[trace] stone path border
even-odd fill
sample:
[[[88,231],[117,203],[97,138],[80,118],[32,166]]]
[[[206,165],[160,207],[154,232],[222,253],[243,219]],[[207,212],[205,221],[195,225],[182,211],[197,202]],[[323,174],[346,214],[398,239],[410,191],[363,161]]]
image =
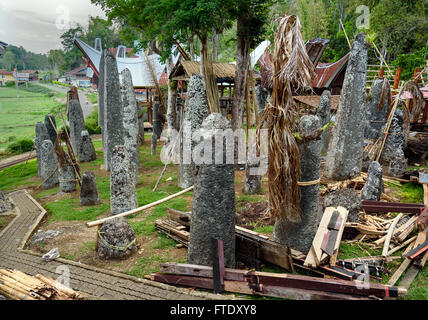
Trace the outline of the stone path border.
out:
[[[16,206],[16,216],[0,234],[0,268],[17,269],[31,275],[41,274],[54,279],[58,278],[66,267],[69,271],[71,287],[89,299],[112,300],[187,300],[201,299],[216,300],[235,299],[230,295],[216,295],[205,292],[176,287],[152,281],[131,276],[110,270],[102,269],[61,258],[47,263],[41,258],[41,254],[23,249],[27,241],[47,214],[46,210],[25,190],[21,190],[8,194]]]

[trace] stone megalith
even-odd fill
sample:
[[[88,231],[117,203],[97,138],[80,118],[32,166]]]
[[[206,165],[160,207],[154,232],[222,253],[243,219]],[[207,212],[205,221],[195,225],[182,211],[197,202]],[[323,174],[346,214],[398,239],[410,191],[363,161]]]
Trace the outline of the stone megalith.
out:
[[[389,96],[390,86],[388,81],[384,81],[384,78],[375,80],[371,89],[371,99],[367,101],[366,108],[366,122],[364,135],[366,139],[377,140],[382,134],[382,130],[386,123],[387,118],[389,109]],[[383,88],[385,84],[385,91],[382,95]],[[381,106],[381,102],[383,102]]]
[[[120,217],[104,222],[99,229],[97,252],[98,256],[102,259],[124,259],[137,251],[137,248],[135,242],[135,232],[129,224],[126,219],[122,217]]]
[[[373,161],[370,165],[368,171],[367,180],[361,192],[361,200],[372,200],[379,201],[384,190],[384,186],[382,178],[382,167],[377,161]]]
[[[123,109],[118,70],[116,60],[113,54],[109,51],[105,49],[104,90],[103,94],[104,96],[104,118],[103,122],[104,128],[104,165],[106,170],[110,172],[111,166],[112,151],[116,146],[124,144],[123,113]]]
[[[111,214],[114,215],[137,208],[138,205],[136,195],[136,191],[134,179],[131,173],[131,167],[129,154],[125,146],[118,145],[113,150],[110,178],[110,194]]]
[[[41,187],[44,189],[49,189],[54,187],[59,184],[58,162],[57,158],[52,141],[50,140],[44,140],[42,144],[40,149],[41,153],[40,158],[41,164],[40,168],[41,170],[41,174],[40,176],[43,182]]]
[[[269,95],[268,90],[264,88],[259,84],[255,86],[256,99],[258,110],[259,117],[261,117],[269,100],[268,101]]]
[[[181,138],[180,152],[178,174],[178,185],[182,188],[188,188],[194,184],[195,174],[195,166],[192,157],[192,151],[196,143],[192,139],[193,133],[200,129],[203,121],[210,113],[206,95],[205,87],[203,79],[200,75],[193,74],[189,81],[187,94],[185,104],[184,106],[183,127]]]
[[[260,161],[258,161],[254,159],[248,159],[246,163],[246,169],[245,174],[246,172],[244,183],[244,193],[249,194],[260,194],[261,192],[261,175],[257,175],[251,174],[251,170],[260,166]]]
[[[392,119],[391,125],[385,143],[380,159],[380,163],[389,167],[388,174],[392,176],[397,177],[401,176],[406,170],[407,166],[407,160],[403,151],[405,142],[404,127],[404,119],[403,110],[397,109]],[[384,126],[381,130],[383,132],[384,130]]]
[[[80,201],[81,205],[86,206],[93,205],[97,205],[101,202],[99,197],[95,174],[91,171],[85,171],[82,176],[82,179],[80,193]]]
[[[204,158],[211,157],[201,164],[200,163],[198,172],[195,178],[195,186],[192,206],[190,234],[188,257],[188,263],[193,264],[212,266],[212,261],[211,238],[223,240],[224,246],[225,267],[235,268],[235,198],[234,175],[234,164],[226,164],[226,154],[230,153],[233,146],[223,145],[223,164],[215,164],[215,142],[207,147],[212,149],[212,157],[206,155],[204,150]],[[212,141],[216,134],[216,130],[222,130],[231,129],[231,124],[227,119],[219,113],[211,113],[202,123],[204,141]]]
[[[41,159],[40,161],[41,146],[44,140],[46,140],[50,139],[47,129],[44,123],[40,122],[39,121],[36,125],[35,130],[35,146],[37,159],[38,175],[40,178],[40,167]]]
[[[72,146],[76,155],[80,148],[81,138],[81,134],[84,129],[85,131],[85,126],[83,112],[80,104],[77,99],[70,100],[68,105],[69,115],[70,136]]]
[[[322,94],[320,98],[319,107],[318,105],[317,115],[319,118],[321,122],[321,127],[324,127],[331,119],[331,94],[329,90],[325,90]],[[321,137],[322,143],[321,154],[325,154],[328,150],[328,148],[330,137],[330,128],[328,128],[322,133]]]
[[[138,106],[135,95],[134,90],[131,73],[128,69],[124,69],[121,73],[122,83],[122,98],[124,110],[123,111],[124,142],[124,144],[130,156],[131,168],[131,173],[133,177],[135,186],[138,182],[139,154],[139,136]]]
[[[323,211],[328,207],[335,207],[342,206],[348,210],[348,216],[347,221],[352,222],[358,222],[359,218],[360,210],[362,205],[361,200],[357,192],[352,189],[344,188],[330,193],[324,198],[323,207]]]
[[[49,137],[54,145],[57,137],[56,128],[56,121],[54,116],[50,114],[49,114],[45,116],[45,120],[44,123],[46,127]]]
[[[60,191],[67,193],[72,192],[76,190],[76,173],[74,168],[72,165],[67,163],[63,166],[59,165],[59,181]]]
[[[79,146],[78,153],[79,162],[83,163],[84,162],[88,162],[96,160],[96,154],[95,149],[90,136],[87,130],[83,130],[82,132],[81,130],[81,138]]]
[[[10,201],[10,199],[4,195],[2,191],[0,191],[0,213],[3,213],[12,210],[14,207],[14,203]]]
[[[301,221],[297,222],[290,221],[285,217],[276,221],[274,228],[274,239],[280,243],[305,253],[309,251],[318,227],[319,203],[319,194],[320,186],[319,182],[308,186],[300,186],[301,196],[300,202],[301,216]],[[320,177],[320,164],[322,141],[319,139],[312,139],[307,141],[299,143],[300,158],[301,166],[301,182],[317,181]],[[321,126],[320,119],[314,115],[306,115],[302,117],[298,127],[298,131],[301,137],[310,137],[317,133]]]
[[[160,138],[162,130],[159,111],[160,110],[160,106],[159,102],[155,102],[153,106],[152,113],[152,117],[153,133],[151,139],[151,145],[152,155],[156,155],[157,141]]]
[[[113,149],[111,162],[110,181],[110,214],[114,216],[129,210],[134,209],[138,206],[135,186],[131,171],[129,155],[125,146],[119,145]],[[98,254],[101,259],[124,259],[137,250],[135,242],[135,232],[125,218],[119,217],[103,223],[100,228],[98,240]]]
[[[326,160],[325,177],[336,180],[346,180],[360,173],[361,169],[364,146],[365,102],[366,71],[367,69],[367,50],[364,33],[361,33],[356,36],[350,55],[341,93],[339,104],[334,126],[331,140]]]

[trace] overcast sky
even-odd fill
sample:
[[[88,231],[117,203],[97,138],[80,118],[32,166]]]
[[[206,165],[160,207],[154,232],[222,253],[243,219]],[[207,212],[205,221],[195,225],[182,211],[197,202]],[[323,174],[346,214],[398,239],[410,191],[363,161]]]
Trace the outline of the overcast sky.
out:
[[[89,16],[98,16],[106,18],[100,7],[93,5],[90,0],[0,0],[0,20],[1,24],[0,33],[0,41],[18,46],[22,46],[27,50],[37,53],[46,53],[51,49],[56,49],[61,48],[60,37],[64,30],[69,25],[73,26],[77,23],[87,26]]]

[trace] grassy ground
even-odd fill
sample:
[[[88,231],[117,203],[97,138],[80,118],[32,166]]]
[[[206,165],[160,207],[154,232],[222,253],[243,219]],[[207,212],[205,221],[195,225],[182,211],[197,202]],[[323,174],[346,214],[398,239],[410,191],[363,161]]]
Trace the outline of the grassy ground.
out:
[[[58,92],[53,93],[48,89],[35,85],[29,85],[29,89],[21,88],[19,94],[20,98],[16,97],[16,88],[0,88],[0,149],[5,149],[9,143],[22,138],[34,138],[35,134],[35,124],[40,121],[44,121],[45,114],[52,113],[56,114],[61,109],[65,109],[65,99],[66,95]]]
[[[166,262],[185,262],[187,258],[187,249],[176,247],[177,243],[157,231],[154,226],[155,220],[166,215],[165,208],[169,207],[184,211],[191,210],[192,192],[149,210],[127,218],[137,235],[138,252],[126,260],[118,261],[104,261],[99,259],[94,252],[96,235],[96,228],[87,229],[84,223],[107,216],[110,208],[109,174],[99,168],[103,163],[102,141],[98,140],[93,142],[97,153],[97,160],[81,165],[81,171],[90,170],[95,173],[101,201],[99,206],[80,207],[78,191],[70,194],[58,194],[59,187],[47,190],[33,189],[41,183],[37,176],[37,165],[35,160],[0,171],[0,190],[9,191],[26,187],[49,212],[49,217],[39,229],[46,230],[64,230],[63,234],[56,238],[31,249],[46,252],[58,246],[61,256],[68,259],[141,277],[159,270],[159,264]],[[177,186],[177,166],[169,165],[156,193],[151,191],[163,167],[159,154],[162,146],[158,146],[157,155],[151,155],[150,146],[150,137],[146,136],[145,142],[140,151],[141,166],[137,188],[137,196],[139,206],[153,202],[180,190]],[[263,195],[247,195],[242,192],[244,176],[243,172],[237,172],[235,177],[236,203],[237,212],[241,213],[246,209],[266,201],[267,180],[263,178]],[[339,259],[353,258],[381,254],[381,249],[375,249],[365,244],[352,244],[341,242]],[[391,185],[387,186],[401,202],[421,202],[422,193],[420,187],[413,184]],[[405,299],[428,300],[428,266],[424,267],[414,281]],[[271,235],[273,231],[273,224],[262,224],[255,222],[247,226],[258,232]],[[389,274],[382,276],[382,283],[386,283],[390,277],[402,262],[401,258],[388,265]],[[263,265],[261,270],[269,272],[285,272],[281,268],[271,265]],[[403,250],[393,254],[398,256],[402,255]]]

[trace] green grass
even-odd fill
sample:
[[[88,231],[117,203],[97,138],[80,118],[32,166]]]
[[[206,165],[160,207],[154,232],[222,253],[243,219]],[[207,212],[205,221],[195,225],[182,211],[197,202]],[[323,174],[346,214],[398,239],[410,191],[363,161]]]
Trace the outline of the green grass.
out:
[[[413,183],[405,183],[400,185],[400,186],[396,184],[388,182],[386,182],[386,185],[393,189],[397,191],[401,199],[401,202],[406,203],[423,203],[424,195],[423,187],[421,185]]]
[[[0,149],[5,149],[10,142],[10,139],[17,140],[21,138],[26,138],[33,139],[35,135],[35,124],[40,121],[43,122],[46,114],[50,113],[57,114],[59,110],[65,110],[65,105],[55,100],[59,98],[65,97],[65,94],[55,93],[52,98],[47,95],[44,87],[36,86],[31,86],[33,92],[25,90],[20,90],[20,98],[16,98],[16,88],[0,88]]]
[[[19,186],[19,187],[23,187],[38,186],[41,181],[37,180],[29,180],[37,176],[37,159],[32,159],[34,160],[29,160],[27,164],[23,163],[4,169],[0,171],[0,190],[12,190]]]
[[[0,228],[3,227],[4,223],[5,223],[3,218],[0,217]]]
[[[151,246],[152,249],[163,249],[161,250],[168,248],[175,248],[176,244],[176,242],[170,238],[166,237],[166,235],[162,234],[160,234],[158,238]]]
[[[86,94],[86,95],[92,104],[97,104],[98,102],[98,95],[97,93],[94,93],[90,94]]]
[[[132,276],[143,278],[144,276],[154,272],[159,271],[159,265],[162,263],[171,262],[172,259],[168,251],[161,254],[153,254],[148,257],[144,257],[138,260],[134,268],[130,270],[126,273]],[[185,263],[185,259],[177,259],[179,263]]]

